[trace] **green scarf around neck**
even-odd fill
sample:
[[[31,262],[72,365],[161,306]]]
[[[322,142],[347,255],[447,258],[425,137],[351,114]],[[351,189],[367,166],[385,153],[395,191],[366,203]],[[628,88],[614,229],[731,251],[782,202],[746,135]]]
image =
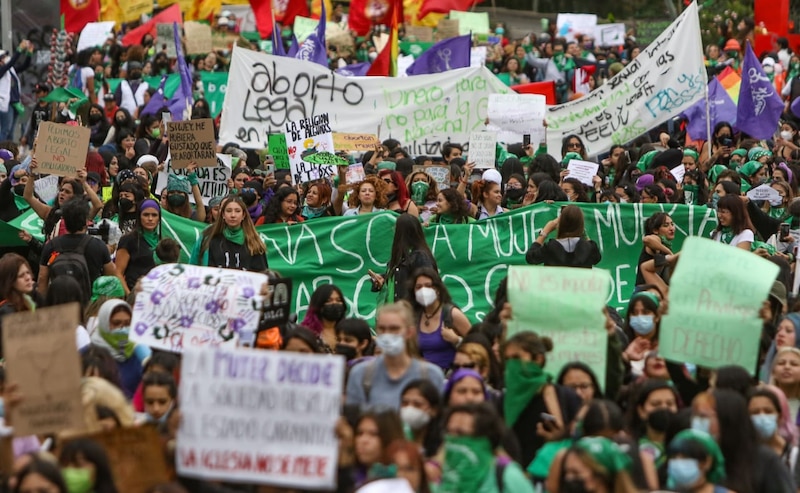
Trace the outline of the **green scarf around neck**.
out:
[[[504,396],[504,415],[507,427],[513,427],[522,412],[536,395],[551,381],[551,376],[543,371],[542,367],[532,361],[523,361],[519,359],[511,359],[506,362],[504,374],[506,389]]]
[[[731,227],[722,227],[720,231],[720,238],[723,243],[727,244],[731,244],[732,241],[735,235]]]
[[[245,241],[243,229],[241,227],[237,228],[230,228],[226,226],[223,230],[224,237],[229,241],[235,244],[240,245],[244,245],[244,241]]]
[[[153,250],[155,250],[157,245],[159,241],[159,236],[157,231],[146,231],[142,230],[142,236],[145,241],[149,247]]]
[[[672,241],[668,240],[665,236],[661,235],[659,235],[660,240],[662,244],[663,245],[669,249],[672,250]]]
[[[784,207],[770,207],[770,209],[768,213],[769,217],[776,219],[781,219],[782,221],[786,208]]]

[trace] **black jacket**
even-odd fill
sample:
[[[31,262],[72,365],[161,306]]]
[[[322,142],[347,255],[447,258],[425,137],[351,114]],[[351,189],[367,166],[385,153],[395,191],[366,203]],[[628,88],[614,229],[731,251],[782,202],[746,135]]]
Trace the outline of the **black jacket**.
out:
[[[527,263],[536,265],[572,267],[590,268],[600,262],[601,258],[601,254],[599,248],[593,240],[579,238],[572,252],[568,252],[558,240],[550,240],[543,245],[534,242],[526,253],[526,259]]]

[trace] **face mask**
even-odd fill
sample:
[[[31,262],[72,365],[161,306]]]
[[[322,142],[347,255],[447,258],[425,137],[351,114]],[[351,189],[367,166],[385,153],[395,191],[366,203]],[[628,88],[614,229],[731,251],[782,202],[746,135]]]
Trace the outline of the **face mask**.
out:
[[[66,485],[68,493],[90,493],[93,486],[91,476],[91,471],[88,469],[72,467],[66,467],[61,470]]]
[[[516,189],[511,189],[511,188],[506,190],[506,195],[509,199],[514,200],[518,200],[523,197],[525,193],[525,189],[520,188]]]
[[[698,185],[684,185],[683,187],[686,192],[695,193],[698,191]]]
[[[427,194],[429,190],[429,183],[422,181],[416,182],[411,185],[412,195],[412,200],[418,205],[424,204]]]
[[[25,185],[23,184],[18,184],[13,187],[13,189],[14,193],[18,196],[23,196],[24,192]]]
[[[119,125],[123,125],[125,122],[126,121],[125,118],[118,118],[117,117],[116,122]]]
[[[422,287],[415,292],[416,301],[425,307],[431,306],[437,299],[437,292],[433,288],[427,287]]]
[[[151,130],[151,135],[155,138],[160,138],[161,133],[161,129],[157,127]]]
[[[655,431],[661,433],[666,432],[673,414],[669,409],[663,408],[651,412],[647,417],[647,425]]]
[[[693,416],[691,420],[691,429],[709,434],[710,434],[710,419],[706,417]]]
[[[782,131],[781,130],[780,135],[783,140],[792,140],[792,138],[793,136],[791,131]]]
[[[633,331],[638,335],[644,335],[648,334],[653,331],[654,325],[653,315],[639,315],[637,316],[631,316],[630,319],[629,324]]]
[[[766,66],[764,66],[763,69],[764,73],[768,74],[772,74],[774,71],[774,66],[768,65]]]
[[[345,357],[347,361],[354,359],[357,355],[357,350],[352,346],[347,345],[343,344],[337,344],[335,348],[335,353],[341,355]]]
[[[718,193],[714,192],[712,195],[711,207],[714,209],[718,208],[717,207],[717,204],[720,198],[720,196]]]
[[[430,415],[422,410],[412,406],[405,406],[401,408],[400,413],[401,420],[413,430],[419,430],[425,427],[430,422]]]
[[[374,61],[377,57],[377,52],[370,52],[368,55],[368,57],[370,61]]]
[[[321,316],[325,319],[331,321],[338,321],[344,316],[345,312],[345,307],[343,303],[335,303],[331,304],[327,304],[322,307],[320,311]]]
[[[376,337],[376,346],[385,354],[389,356],[397,356],[402,354],[405,350],[405,338],[400,334],[390,334],[381,334]]]
[[[498,35],[502,36],[503,35],[505,31],[503,27],[499,27],[495,29],[495,34]]]
[[[120,198],[118,202],[120,212],[129,212],[132,207],[134,206],[134,202],[132,200],[125,198]]]
[[[759,436],[762,440],[766,440],[770,438],[774,435],[777,428],[777,415],[771,414],[759,414],[750,416],[756,430]]]
[[[184,205],[186,203],[187,197],[183,195],[179,195],[175,194],[177,195],[168,195],[168,202],[170,206],[176,207],[180,207]]]
[[[95,124],[99,122],[102,118],[102,115],[96,114],[90,114],[88,119],[91,124]]]
[[[701,473],[698,460],[689,458],[678,458],[674,459],[670,459],[668,463],[668,478],[671,484],[678,488],[687,488],[696,484],[701,479]]]
[[[587,489],[585,485],[584,480],[579,478],[568,480],[565,479],[561,481],[561,487],[560,492],[565,493],[590,493]]]

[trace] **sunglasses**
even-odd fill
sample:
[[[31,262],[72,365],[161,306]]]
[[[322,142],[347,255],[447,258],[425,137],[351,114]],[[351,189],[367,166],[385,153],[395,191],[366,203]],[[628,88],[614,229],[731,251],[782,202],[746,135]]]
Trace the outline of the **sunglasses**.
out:
[[[568,143],[567,146],[567,148],[580,148],[583,146],[579,143]]]
[[[381,180],[388,184],[392,184],[393,185],[394,183],[392,179],[386,178],[388,179],[385,179]]]

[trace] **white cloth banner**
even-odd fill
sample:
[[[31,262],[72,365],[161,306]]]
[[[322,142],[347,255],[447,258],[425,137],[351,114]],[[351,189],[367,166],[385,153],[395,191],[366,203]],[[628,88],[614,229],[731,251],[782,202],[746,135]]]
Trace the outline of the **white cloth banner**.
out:
[[[335,428],[340,414],[344,377],[344,359],[339,356],[256,350],[247,348],[207,348],[184,352],[181,368],[181,425],[177,435],[176,463],[179,474],[203,479],[274,485],[300,489],[333,491],[336,485],[338,450]]]
[[[549,108],[547,118],[548,151],[559,159],[563,138],[572,134],[578,135],[586,147],[588,154],[593,156],[609,150],[612,145],[627,143],[663,122],[678,115],[704,97],[707,79],[704,63],[697,4],[695,1],[632,62],[621,72],[588,95],[578,100]]]
[[[76,50],[79,52],[87,48],[103,46],[112,33],[115,23],[114,21],[105,21],[101,22],[95,22],[87,23],[81,32]]]
[[[208,205],[210,199],[216,197],[224,197],[228,195],[229,191],[227,181],[231,176],[231,156],[226,154],[217,154],[217,166],[213,167],[197,168],[196,172],[198,177],[199,186],[203,199],[204,205]],[[168,155],[165,165],[165,169],[158,173],[156,184],[156,194],[160,195],[167,185],[169,172],[184,176],[189,173],[185,168],[179,169],[172,168],[171,163],[171,157]],[[191,203],[195,203],[193,194],[189,193],[189,199]]]
[[[597,15],[591,14],[559,13],[557,17],[557,26],[558,36],[565,38],[568,42],[575,41],[577,36],[583,34],[594,35],[597,22]]]
[[[268,133],[284,133],[285,123],[324,113],[330,114],[332,131],[341,132],[378,134],[379,139],[396,138],[413,154],[435,155],[440,152],[441,143],[448,141],[466,143],[472,130],[481,130],[486,117],[488,98],[491,93],[509,93],[510,89],[485,67],[457,69],[445,73],[399,78],[367,77],[343,77],[317,64],[252,51],[236,47],[233,53],[220,130],[220,142],[234,142],[245,148],[267,148]]]

